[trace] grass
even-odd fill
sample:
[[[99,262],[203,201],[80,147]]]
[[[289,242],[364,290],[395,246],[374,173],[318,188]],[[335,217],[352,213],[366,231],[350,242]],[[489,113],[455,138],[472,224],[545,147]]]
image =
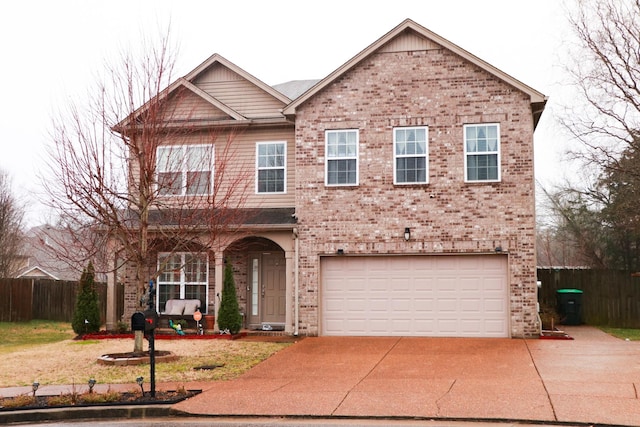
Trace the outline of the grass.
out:
[[[100,384],[135,384],[135,378],[143,376],[146,384],[149,380],[149,363],[133,366],[108,366],[97,364],[97,358],[104,354],[133,351],[133,340],[129,338],[77,341],[69,323],[34,321],[22,323],[0,323],[0,387],[27,386],[37,381],[42,385],[86,384],[89,378],[93,378]],[[172,382],[213,381],[233,379],[289,345],[289,343],[257,342],[238,340],[213,339],[209,340],[156,340],[156,350],[169,350],[180,357],[177,361],[156,364],[156,382]],[[214,370],[194,369],[206,365],[216,365]],[[146,350],[149,343],[145,340],[143,345]]]
[[[4,354],[44,344],[54,343],[70,339],[72,339],[75,335],[69,323],[48,321],[44,320],[33,320],[29,322],[0,322],[0,354]]]
[[[631,341],[640,341],[640,329],[617,328],[605,327],[598,327],[603,331],[615,337],[622,339],[627,339]]]

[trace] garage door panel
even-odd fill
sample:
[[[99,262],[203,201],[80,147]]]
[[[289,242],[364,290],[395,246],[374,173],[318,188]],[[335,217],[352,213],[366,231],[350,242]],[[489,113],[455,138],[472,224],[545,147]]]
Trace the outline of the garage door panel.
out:
[[[506,256],[419,256],[341,257],[321,258],[322,289],[321,335],[391,335],[442,336],[485,336],[508,337],[508,312],[507,265]]]

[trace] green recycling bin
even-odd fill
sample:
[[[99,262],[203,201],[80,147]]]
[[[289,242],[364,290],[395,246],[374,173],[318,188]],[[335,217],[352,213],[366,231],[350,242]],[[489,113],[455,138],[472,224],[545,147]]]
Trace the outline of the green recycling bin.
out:
[[[560,316],[560,323],[564,325],[578,325],[582,324],[582,303],[583,291],[578,289],[559,289],[557,292],[557,299],[558,313]]]

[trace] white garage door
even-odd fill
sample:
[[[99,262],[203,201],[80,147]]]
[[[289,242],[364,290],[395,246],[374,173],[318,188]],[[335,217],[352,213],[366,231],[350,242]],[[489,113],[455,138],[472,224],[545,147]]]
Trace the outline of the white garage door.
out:
[[[484,255],[472,256],[445,255],[441,256],[404,256],[326,257],[321,259],[322,290],[321,335],[374,336],[440,336],[463,337],[508,337],[509,302],[507,287],[507,257],[503,255]]]

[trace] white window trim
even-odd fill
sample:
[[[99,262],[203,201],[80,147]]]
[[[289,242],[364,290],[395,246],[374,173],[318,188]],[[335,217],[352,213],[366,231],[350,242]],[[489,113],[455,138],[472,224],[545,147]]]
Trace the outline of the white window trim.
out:
[[[393,175],[394,185],[423,185],[429,183],[429,131],[428,126],[414,126],[410,127],[393,127]],[[396,148],[396,130],[410,130],[412,129],[425,129],[426,137],[425,155],[419,155],[415,154],[409,155],[398,155]],[[425,157],[425,181],[421,182],[398,182],[397,177],[397,158],[416,158],[418,157]]]
[[[214,183],[215,151],[215,146],[211,144],[189,144],[185,145],[162,145],[156,148],[156,159],[159,159],[159,151],[166,148],[173,149],[179,149],[182,151],[181,162],[181,168],[180,172],[182,181],[180,194],[160,194],[160,197],[192,197],[205,196],[213,194]],[[191,170],[187,169],[187,148],[205,147],[210,148],[211,158],[209,169],[197,169]],[[187,194],[187,188],[188,172],[210,172],[211,176],[210,180],[209,193]],[[172,172],[170,171],[161,171],[156,163],[156,191],[159,191],[158,181],[159,183],[158,175],[162,172]]]
[[[499,123],[472,123],[463,125],[463,137],[464,159],[464,183],[480,183],[501,182],[501,140],[501,131]],[[467,129],[470,127],[477,127],[480,126],[496,126],[497,130],[497,150],[495,151],[476,152],[468,153],[467,150]],[[469,155],[481,155],[483,154],[497,154],[497,179],[477,180],[470,180],[468,177],[468,169],[467,167]]]
[[[359,168],[360,164],[359,159],[359,129],[334,129],[330,130],[325,130],[325,186],[332,187],[348,187],[359,186]],[[354,156],[333,157],[329,158],[328,153],[328,135],[332,133],[340,133],[343,132],[355,132],[356,136],[356,151]],[[356,176],[355,183],[335,184],[330,184],[328,181],[329,174],[328,173],[328,166],[330,160],[351,160],[356,159]]]
[[[180,285],[180,299],[185,299],[185,291],[186,285],[194,285],[205,286],[205,305],[209,300],[209,272],[210,262],[208,253],[204,252],[160,252],[157,256],[157,270],[163,272],[162,266],[160,261],[162,257],[181,256],[180,277],[179,282],[161,281],[162,273],[157,277],[156,299],[155,304],[157,309],[159,309],[160,301],[160,294],[159,289],[161,285]],[[186,274],[184,269],[185,265],[185,255],[203,255],[206,259],[206,264],[205,281],[201,282],[186,282]],[[200,307],[200,312],[205,313],[208,308],[206,307]]]
[[[287,142],[278,140],[279,141],[261,141],[256,143],[255,165],[256,169],[255,178],[255,193],[259,195],[280,194],[287,194]],[[259,147],[262,145],[271,145],[274,144],[282,144],[284,147],[284,163],[283,167],[259,167]],[[259,192],[259,171],[264,170],[278,170],[280,169],[284,169],[284,176],[283,191],[267,192]]]

